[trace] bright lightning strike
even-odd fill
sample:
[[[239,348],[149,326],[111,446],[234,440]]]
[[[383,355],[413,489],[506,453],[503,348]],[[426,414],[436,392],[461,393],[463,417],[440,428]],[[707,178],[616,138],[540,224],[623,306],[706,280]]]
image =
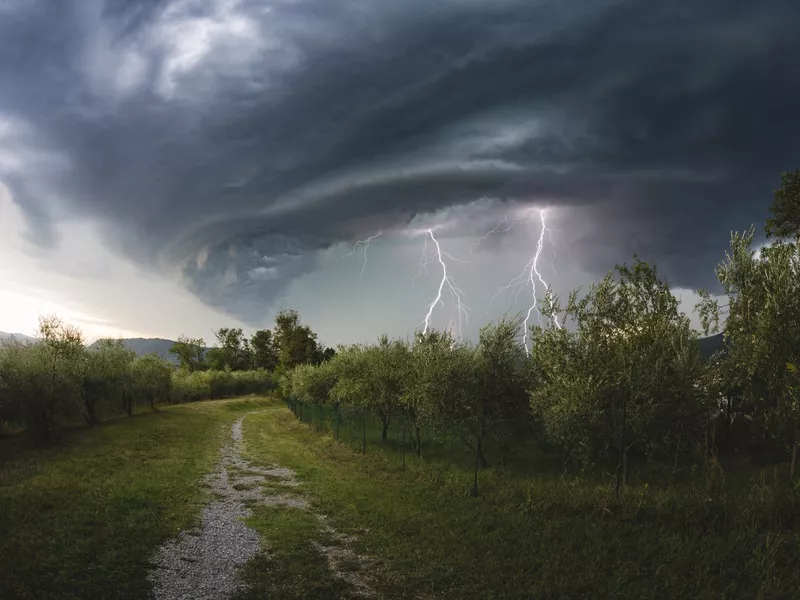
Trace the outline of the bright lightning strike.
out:
[[[547,292],[549,286],[538,269],[539,259],[543,250],[545,233],[552,240],[550,232],[546,225],[545,212],[543,208],[540,212],[541,229],[535,253],[525,266],[522,272],[494,294],[492,301],[504,291],[511,290],[517,296],[523,287],[529,286],[532,300],[523,322],[522,341],[526,351],[529,355],[528,340],[528,326],[532,312],[536,311],[541,323],[541,317],[536,296],[537,290],[537,280]],[[557,328],[561,328],[558,319],[557,314],[553,313],[550,317]]]
[[[363,246],[363,259],[362,268],[360,274],[360,278],[362,278],[367,264],[368,257],[367,253],[370,243],[371,242],[382,235],[382,232],[378,232],[377,234],[371,236],[364,240],[357,241],[352,250],[348,253],[343,256],[351,256],[355,253],[359,246]]]
[[[458,338],[461,339],[463,322],[468,320],[469,307],[462,302],[462,292],[448,273],[445,258],[452,260],[458,260],[442,250],[439,242],[435,236],[432,229],[428,229],[426,233],[425,244],[423,248],[423,254],[420,260],[420,269],[418,274],[428,274],[428,265],[436,260],[442,268],[442,276],[435,297],[428,307],[427,313],[424,319],[423,335],[429,330],[433,313],[437,305],[445,305],[442,298],[446,285],[451,296],[458,320]],[[430,258],[427,253],[429,236],[435,247],[435,258]]]

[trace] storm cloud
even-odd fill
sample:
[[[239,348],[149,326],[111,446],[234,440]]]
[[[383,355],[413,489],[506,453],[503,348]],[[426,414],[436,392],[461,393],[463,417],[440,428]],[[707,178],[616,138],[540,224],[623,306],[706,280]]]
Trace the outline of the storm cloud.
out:
[[[175,278],[205,302],[252,324],[299,278],[314,272],[328,249],[382,231],[400,235],[422,216],[448,215],[460,226],[442,230],[445,236],[477,235],[496,224],[508,207],[547,206],[559,217],[559,232],[573,259],[588,273],[600,274],[635,253],[656,263],[673,285],[684,288],[713,286],[713,270],[731,230],[762,222],[781,171],[800,166],[800,35],[800,5],[794,0],[705,0],[654,2],[647,0],[495,0],[391,1],[349,0],[164,0],[63,2],[0,0],[0,179],[25,217],[30,252],[57,253],[60,242],[55,225],[66,218],[95,221],[105,247],[150,271]]]

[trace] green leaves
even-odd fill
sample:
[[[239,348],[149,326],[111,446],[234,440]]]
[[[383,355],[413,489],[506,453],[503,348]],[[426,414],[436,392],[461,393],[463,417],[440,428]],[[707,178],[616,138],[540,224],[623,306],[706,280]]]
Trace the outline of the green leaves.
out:
[[[205,341],[201,338],[191,338],[181,335],[170,349],[170,353],[174,354],[177,356],[182,368],[189,372],[193,372],[203,370],[206,366],[204,362],[205,346]]]
[[[654,267],[637,259],[632,266],[620,265],[579,299],[576,291],[571,296],[566,311],[564,328],[535,328],[532,332],[533,347],[531,355],[535,384],[530,390],[531,409],[542,420],[549,440],[564,448],[567,456],[585,465],[614,447],[618,453],[623,442],[626,450],[634,446],[648,455],[665,454],[674,440],[678,425],[695,420],[702,407],[693,388],[699,372],[699,356],[694,335],[666,281],[660,279]],[[622,411],[627,417],[627,430],[622,443]]]
[[[780,188],[775,191],[773,203],[770,208],[771,217],[767,219],[765,230],[767,237],[795,240],[800,239],[800,169],[793,172],[786,172],[781,175],[782,184]]]

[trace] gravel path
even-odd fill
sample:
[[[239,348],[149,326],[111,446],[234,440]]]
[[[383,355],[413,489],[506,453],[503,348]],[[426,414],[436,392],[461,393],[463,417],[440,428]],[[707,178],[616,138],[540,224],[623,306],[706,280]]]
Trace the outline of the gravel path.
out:
[[[204,482],[213,499],[203,509],[200,527],[182,532],[159,548],[152,557],[153,568],[147,577],[153,583],[153,597],[157,600],[225,600],[245,587],[238,570],[261,551],[260,536],[242,520],[252,515],[248,505],[254,502],[263,505],[281,505],[311,511],[308,502],[293,491],[300,483],[291,469],[275,465],[269,468],[254,466],[242,457],[243,444],[242,423],[246,414],[234,423],[231,430],[231,440],[220,449],[220,458],[213,471],[206,476]],[[325,515],[313,513],[320,521],[324,532],[337,542],[334,546],[317,545],[318,549],[326,558],[332,573],[352,586],[354,594],[365,597],[375,597],[375,593],[365,579],[369,560],[355,554],[345,545],[354,539],[337,533],[327,524]],[[260,485],[268,482],[286,489],[278,493],[268,491]],[[362,566],[358,571],[339,568],[346,562],[354,561]]]

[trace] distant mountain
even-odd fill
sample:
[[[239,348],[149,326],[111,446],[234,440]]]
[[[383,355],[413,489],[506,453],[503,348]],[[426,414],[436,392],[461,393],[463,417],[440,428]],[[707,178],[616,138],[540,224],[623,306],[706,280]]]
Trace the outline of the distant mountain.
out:
[[[698,339],[700,354],[705,358],[709,358],[716,352],[724,348],[723,334],[721,333],[716,335]]]
[[[36,338],[22,334],[16,333],[9,333],[0,331],[0,347],[16,342],[26,344],[33,343],[37,342]]]
[[[125,338],[121,340],[125,347],[133,351],[139,356],[154,353],[174,364],[178,364],[178,358],[168,351],[175,342],[172,340],[160,338]],[[708,358],[718,351],[724,348],[723,333],[699,339],[700,353],[704,358]],[[16,334],[0,332],[0,347],[7,345],[14,341],[25,343],[33,343],[37,342],[36,338],[22,334]],[[98,342],[94,342],[89,347],[95,346]]]
[[[154,353],[172,363],[178,364],[177,357],[168,351],[175,342],[171,340],[159,338],[125,338],[121,340],[125,348],[132,350],[139,356],[143,356],[149,354]],[[95,342],[88,347],[93,347],[98,343]]]

